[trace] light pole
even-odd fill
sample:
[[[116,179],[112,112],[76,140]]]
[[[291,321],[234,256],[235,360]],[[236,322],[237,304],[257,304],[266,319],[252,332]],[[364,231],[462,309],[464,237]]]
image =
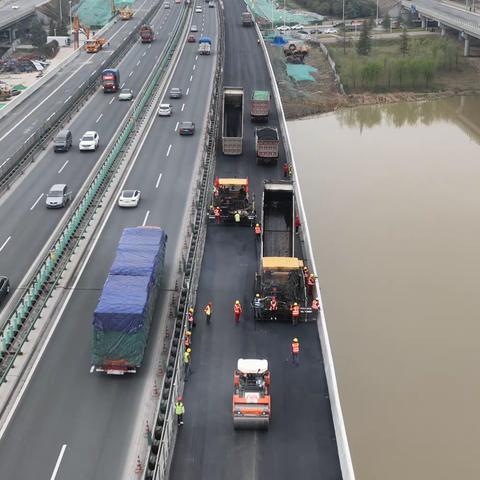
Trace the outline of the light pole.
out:
[[[376,3],[376,26],[378,26],[379,20],[379,0],[377,0]]]
[[[284,18],[283,20],[284,32],[285,34],[286,18],[286,0],[284,0]]]
[[[342,0],[342,13],[343,31],[343,46],[344,56],[346,53],[346,37],[345,39],[346,34],[345,15],[345,0]]]
[[[59,7],[60,21],[60,25],[64,24],[63,23],[62,5],[62,0],[59,0]]]
[[[70,35],[72,35],[73,31],[72,33],[73,28],[72,23],[72,0],[69,0],[69,13],[70,31]]]
[[[272,31],[274,31],[274,0],[271,0],[271,15],[272,27]]]

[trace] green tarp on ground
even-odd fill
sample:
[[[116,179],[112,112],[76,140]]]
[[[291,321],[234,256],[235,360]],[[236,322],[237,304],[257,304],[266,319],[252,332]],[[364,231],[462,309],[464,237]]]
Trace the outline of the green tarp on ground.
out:
[[[285,15],[283,8],[279,8],[277,3],[271,0],[244,0],[254,14],[259,17],[261,17],[271,22],[273,13],[273,20],[274,24],[278,26],[284,23],[284,16],[286,24],[302,24],[317,23],[322,21],[324,17],[318,14],[302,11],[286,10]],[[273,12],[272,11],[272,5],[273,7]]]
[[[102,0],[82,0],[79,5],[76,11],[79,17],[81,23],[90,27],[103,27],[113,17],[112,12],[112,6],[110,1]],[[115,6],[117,9],[127,5],[132,6],[135,0],[122,0],[122,2],[115,2]]]
[[[287,73],[293,80],[298,81],[315,81],[315,78],[310,74],[315,71],[316,73],[317,69],[309,65],[299,64],[287,64]]]
[[[12,90],[15,90],[22,91],[27,89],[27,87],[21,84],[17,84],[19,85],[14,85],[12,88]]]

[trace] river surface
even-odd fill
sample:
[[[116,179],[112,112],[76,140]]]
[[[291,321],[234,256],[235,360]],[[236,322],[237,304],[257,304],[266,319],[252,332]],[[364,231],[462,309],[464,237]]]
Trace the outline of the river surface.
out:
[[[349,441],[357,480],[437,480],[480,479],[480,97],[458,97],[440,101],[356,108],[305,120],[288,122],[310,228]]]

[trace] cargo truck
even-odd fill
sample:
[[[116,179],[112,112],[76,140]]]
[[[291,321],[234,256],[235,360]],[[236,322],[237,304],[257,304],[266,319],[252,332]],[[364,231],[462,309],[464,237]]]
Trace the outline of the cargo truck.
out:
[[[111,69],[106,69],[102,71],[102,78],[101,76],[103,88],[104,93],[113,92],[118,91],[120,83],[120,73],[118,68],[109,68]]]
[[[274,165],[277,163],[279,155],[279,137],[277,128],[269,127],[255,128],[255,138],[256,158],[257,164],[269,164]]]
[[[262,229],[259,252],[259,264],[255,279],[254,315],[256,320],[271,320],[275,321],[292,320],[291,308],[296,302],[304,319],[311,310],[308,306],[308,300],[303,269],[304,265],[303,261],[295,256],[295,230],[294,226],[295,202],[293,183],[289,181],[265,181],[263,191],[262,213],[261,222]],[[276,303],[276,310],[271,310],[272,298]]]
[[[254,90],[252,95],[251,102],[251,110],[250,112],[252,121],[264,122],[268,121],[270,106],[270,91]]]
[[[154,33],[153,28],[149,25],[142,25],[139,31],[142,44],[143,43],[151,43],[154,39]]]
[[[211,44],[212,42],[210,37],[206,36],[202,36],[198,41],[198,45],[199,45],[198,51],[200,55],[210,55],[211,51]]]
[[[222,147],[224,155],[238,155],[242,154],[243,148],[243,107],[244,91],[242,87],[224,87],[223,92],[223,113],[222,136]]]
[[[154,316],[156,300],[159,291],[164,262],[167,239],[165,232],[160,227],[136,227],[124,229],[117,248],[116,255],[103,289],[93,317],[92,353],[91,359],[94,370],[109,374],[122,375],[126,373],[135,373],[142,364],[152,321]]]
[[[253,26],[253,15],[249,12],[242,12],[241,18],[242,20],[242,26],[248,26],[246,27]]]

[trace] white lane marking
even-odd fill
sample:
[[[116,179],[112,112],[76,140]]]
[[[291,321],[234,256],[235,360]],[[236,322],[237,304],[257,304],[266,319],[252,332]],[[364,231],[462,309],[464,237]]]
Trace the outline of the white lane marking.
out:
[[[129,77],[133,75],[133,71],[131,71],[129,75]]]
[[[168,157],[170,153],[172,147],[171,143],[168,148],[166,156]]]
[[[42,193],[37,199],[31,207],[30,210],[32,211],[44,195],[44,193]]]
[[[185,107],[185,104],[183,104],[181,108],[182,113],[183,112]]]
[[[139,60],[136,65],[138,67],[140,63],[140,60]]]
[[[193,68],[194,71],[196,69],[196,65],[194,63]]]
[[[93,373],[95,369],[95,367],[93,364],[90,369],[90,373]]]
[[[122,89],[124,87],[125,83],[124,81],[120,87]]]
[[[10,235],[0,247],[0,252],[4,249],[7,244],[11,239],[11,237]],[[161,174],[160,175],[161,177]]]
[[[99,114],[101,115],[97,118],[96,123],[98,123],[103,116],[103,112],[102,114]]]
[[[152,45],[150,43],[147,48],[150,49]]]
[[[102,61],[101,63],[102,67],[105,63],[106,61],[106,59]]]
[[[33,136],[33,134],[31,134],[24,142],[25,144],[29,142],[29,141]]]
[[[10,159],[10,157],[9,157],[0,165],[0,169],[6,164],[7,164]]]
[[[48,122],[56,113],[57,112],[53,112],[48,118],[47,116],[46,122]]]
[[[146,225],[150,212],[151,211],[147,210],[144,220],[142,224],[142,226],[146,226]]]
[[[114,96],[110,101],[109,104],[111,105],[113,102],[115,98]]]
[[[178,123],[177,121],[176,126],[174,131],[176,132],[178,128],[179,124],[179,121]]]
[[[64,169],[69,162],[69,161],[68,159],[58,171],[58,174],[60,174]]]
[[[94,71],[90,73],[90,76],[92,76],[97,72]]]
[[[186,93],[187,96],[189,93],[189,88],[188,86]]]
[[[52,474],[50,478],[50,480],[55,480],[56,477],[63,457],[67,446],[68,445],[64,444],[61,449],[56,463]]]
[[[146,55],[146,52],[143,52],[142,57]]]
[[[71,98],[71,96],[67,97],[67,99],[65,99],[64,104],[68,102]]]
[[[198,58],[198,55],[196,55],[195,59],[197,62]]]
[[[160,173],[156,183],[155,188],[159,189],[158,188],[162,177],[162,173]],[[1,252],[1,248],[0,250]]]
[[[82,88],[85,83],[85,81],[81,83],[78,88],[80,88],[78,89]]]

